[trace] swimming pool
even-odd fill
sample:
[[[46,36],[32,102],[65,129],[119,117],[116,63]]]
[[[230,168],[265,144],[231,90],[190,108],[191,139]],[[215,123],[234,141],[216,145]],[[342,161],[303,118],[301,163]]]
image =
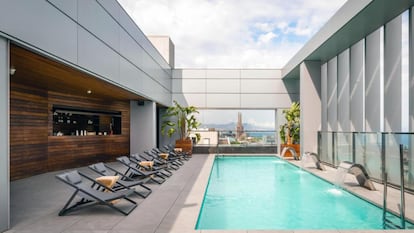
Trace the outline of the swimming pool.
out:
[[[301,169],[285,161],[275,157],[216,157],[210,176],[209,181],[195,229],[325,229],[382,229],[382,210],[376,206],[357,197]]]

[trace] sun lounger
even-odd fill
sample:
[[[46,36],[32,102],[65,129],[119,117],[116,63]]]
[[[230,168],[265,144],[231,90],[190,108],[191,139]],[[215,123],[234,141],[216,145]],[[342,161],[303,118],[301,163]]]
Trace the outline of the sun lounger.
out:
[[[159,171],[162,175],[166,177],[170,177],[172,174],[173,173],[169,171],[168,164],[157,164],[156,161],[149,161],[144,159],[139,156],[139,154],[131,154],[130,157],[131,162],[135,163],[137,168],[143,168],[150,171],[152,170],[155,171]],[[152,162],[152,165],[150,166],[147,165],[146,162]]]
[[[125,215],[127,215],[133,211],[136,207],[137,203],[127,197],[134,192],[132,189],[128,189],[120,191],[116,191],[108,187],[103,186],[103,185],[91,178],[75,170],[59,174],[55,177],[76,190],[71,196],[62,209],[59,213],[59,216],[62,216],[70,212],[87,207],[90,207],[98,204],[102,204],[107,206]],[[132,204],[132,205],[124,210],[126,208],[122,208],[117,207],[113,201],[119,199],[124,200]],[[71,205],[75,198],[80,198],[79,201]],[[90,181],[90,182],[86,182],[85,179]],[[89,183],[92,182],[93,186]]]
[[[117,175],[121,177],[116,183],[114,187],[112,188],[116,191],[130,188],[138,186],[141,187],[147,191],[145,193],[139,192],[136,190],[134,190],[134,193],[144,198],[146,198],[150,193],[151,195],[152,191],[149,187],[143,185],[150,180],[150,177],[148,177],[140,179],[133,179],[129,177],[126,176],[120,172],[113,168],[101,162],[100,163],[96,163],[88,166],[89,168],[102,176],[115,176]]]
[[[140,177],[151,177],[151,180],[159,184],[162,184],[164,181],[165,183],[165,179],[161,174],[160,176],[159,171],[148,171],[141,169],[136,168],[134,164],[131,162],[129,158],[125,156],[122,156],[115,159],[128,168],[124,174],[124,175],[132,178],[137,176]],[[153,177],[156,176],[157,178]]]

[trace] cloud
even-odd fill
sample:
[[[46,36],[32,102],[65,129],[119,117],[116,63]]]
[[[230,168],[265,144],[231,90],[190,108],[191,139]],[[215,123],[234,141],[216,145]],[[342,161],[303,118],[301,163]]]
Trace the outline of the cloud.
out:
[[[150,35],[169,35],[174,43],[176,51],[176,67],[195,68],[281,68],[328,19],[346,0],[292,0],[288,1],[280,0],[259,0],[251,1],[225,0],[118,0],[145,34]]]
[[[258,39],[258,42],[261,43],[265,44],[270,42],[273,39],[277,37],[277,35],[272,32],[269,32],[265,34],[261,34]]]

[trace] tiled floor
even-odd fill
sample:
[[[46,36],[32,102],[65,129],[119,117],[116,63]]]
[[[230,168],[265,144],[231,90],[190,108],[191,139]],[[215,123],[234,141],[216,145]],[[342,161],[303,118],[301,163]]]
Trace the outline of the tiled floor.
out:
[[[137,196],[131,197],[140,204],[130,215],[124,216],[105,206],[98,206],[77,211],[67,216],[59,217],[58,213],[72,192],[71,188],[54,178],[56,172],[44,174],[12,182],[11,187],[11,228],[8,232],[96,232],[127,233],[131,232],[148,233],[159,233],[170,232],[174,233],[201,232],[224,232],[228,233],[249,232],[299,232],[303,233],[312,232],[349,232],[332,230],[318,231],[309,230],[293,231],[258,231],[254,230],[234,231],[198,231],[194,229],[211,168],[215,155],[208,155],[196,154],[191,160],[187,162],[164,183],[160,185],[156,184],[148,185],[153,189],[153,193],[147,198],[143,199]],[[382,200],[381,191],[369,192],[359,187],[355,186],[351,176],[346,179],[346,185],[355,192],[360,192],[375,201]],[[329,169],[325,173],[312,168],[306,169],[328,179],[332,178],[333,170]],[[407,200],[407,213],[412,218],[414,209],[414,200],[411,195]],[[78,169],[93,176],[94,173],[85,168]],[[399,200],[399,196],[394,194],[389,197]],[[414,232],[414,229],[402,232]],[[348,231],[352,232],[368,232],[366,231]],[[381,230],[376,232],[385,232]]]

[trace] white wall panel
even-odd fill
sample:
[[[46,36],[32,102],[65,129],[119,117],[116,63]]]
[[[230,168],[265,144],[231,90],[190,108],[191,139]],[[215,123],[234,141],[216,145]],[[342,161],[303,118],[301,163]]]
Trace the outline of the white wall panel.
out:
[[[330,131],[337,131],[338,127],[337,106],[337,57],[335,57],[328,61],[327,76],[327,99],[328,129]]]
[[[119,82],[119,58],[117,54],[102,43],[82,28],[79,28],[78,33],[79,43],[78,50],[79,58],[78,58],[80,66],[85,67],[91,71],[100,75],[108,78],[116,82]]]
[[[206,108],[206,94],[198,94],[184,93],[186,94],[180,93],[176,93],[178,94],[172,94],[172,99],[178,101],[178,102],[187,105],[185,106],[191,105],[196,106],[199,108]]]
[[[206,99],[206,107],[209,108],[240,108],[240,94],[207,94]]]
[[[217,79],[215,78],[224,79],[239,79],[240,77],[240,73],[241,71],[237,69],[207,69],[206,72],[206,78],[212,78]]]
[[[349,86],[350,80],[350,62],[349,49],[348,49],[338,55],[338,104],[338,130],[341,131],[350,132],[350,92]]]
[[[240,91],[240,79],[207,79],[206,83],[206,87],[207,93],[239,93]]]
[[[402,54],[402,19],[400,15],[385,25],[384,30],[384,106],[384,131],[401,131],[402,109],[401,103],[402,83],[401,70],[402,72],[401,64]]]
[[[173,93],[182,93],[180,92],[189,93],[205,93],[206,91],[206,80],[204,79],[188,79],[184,80],[180,79],[174,79],[172,80],[173,84],[172,83],[173,87],[172,89]]]
[[[119,40],[120,30],[118,25],[114,19],[94,0],[82,0],[78,2],[78,23],[84,27],[91,33],[103,41],[110,47],[119,53],[119,46],[120,42]]]
[[[350,50],[350,111],[351,131],[358,131],[360,132],[365,130],[364,128],[365,114],[364,109],[365,105],[364,86],[364,46],[365,40],[361,40],[361,41],[352,46]]]
[[[239,90],[243,93],[286,93],[286,89],[284,84],[282,80],[276,79],[242,79],[241,82],[241,90]]]
[[[328,90],[327,86],[328,72],[328,67],[327,63],[325,63],[321,65],[321,124],[321,130],[324,131],[328,131]]]
[[[240,108],[249,109],[255,109],[260,108],[264,109],[275,108],[289,108],[292,102],[291,96],[287,94],[240,94],[241,102]]]
[[[185,78],[196,79],[196,78],[205,79],[206,77],[206,69],[182,69],[178,70],[174,70],[174,74],[173,78],[178,78],[187,79]]]
[[[242,69],[241,72],[241,78],[255,78],[262,79],[267,78],[271,79],[276,78],[281,78],[281,70],[277,69]]]
[[[381,108],[380,104],[381,94],[380,88],[381,76],[381,56],[380,52],[381,50],[380,46],[381,34],[380,29],[366,36],[365,51],[365,116],[366,122],[365,127],[365,131],[370,132],[376,132],[381,131],[381,126],[380,122],[381,114]]]

